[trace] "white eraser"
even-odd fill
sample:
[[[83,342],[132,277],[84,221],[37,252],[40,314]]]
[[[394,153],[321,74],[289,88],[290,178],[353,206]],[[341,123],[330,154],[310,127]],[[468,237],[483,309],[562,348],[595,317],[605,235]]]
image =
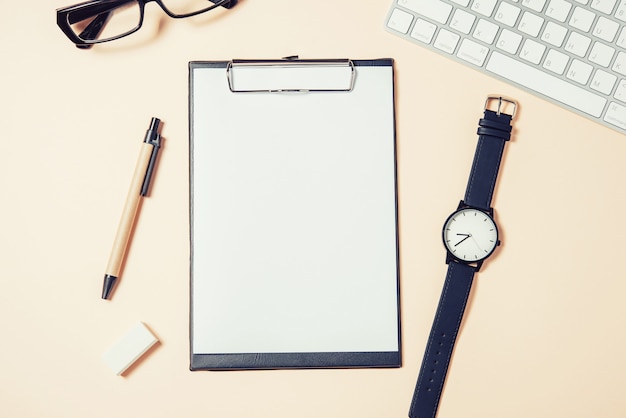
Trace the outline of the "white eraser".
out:
[[[119,376],[127,369],[157,342],[158,340],[143,323],[139,322],[134,327],[109,349],[103,355],[103,359],[107,366],[114,371]]]

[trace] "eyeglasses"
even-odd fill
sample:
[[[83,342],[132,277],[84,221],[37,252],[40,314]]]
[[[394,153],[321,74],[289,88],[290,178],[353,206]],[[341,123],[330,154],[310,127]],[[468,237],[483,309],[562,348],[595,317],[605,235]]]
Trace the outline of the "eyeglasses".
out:
[[[57,24],[67,37],[79,48],[89,48],[95,44],[115,40],[131,34],[139,30],[143,22],[145,5],[152,1],[156,2],[167,15],[173,18],[182,18],[194,16],[211,10],[220,6],[229,9],[236,4],[238,0],[91,0],[57,10]]]

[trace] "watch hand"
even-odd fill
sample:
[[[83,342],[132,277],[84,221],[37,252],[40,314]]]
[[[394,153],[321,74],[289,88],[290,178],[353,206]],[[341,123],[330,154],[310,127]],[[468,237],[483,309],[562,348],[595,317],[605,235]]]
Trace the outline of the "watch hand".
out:
[[[455,235],[460,236],[464,236],[464,238],[453,246],[457,246],[466,240],[471,237],[471,234],[464,234],[458,233]]]

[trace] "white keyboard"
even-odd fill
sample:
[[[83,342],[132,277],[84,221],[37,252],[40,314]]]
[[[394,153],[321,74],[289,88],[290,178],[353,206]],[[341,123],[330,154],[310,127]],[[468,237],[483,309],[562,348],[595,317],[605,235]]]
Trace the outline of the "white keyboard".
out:
[[[626,133],[626,11],[626,0],[394,0],[386,19],[386,28],[392,33],[489,74],[514,84],[620,132]]]

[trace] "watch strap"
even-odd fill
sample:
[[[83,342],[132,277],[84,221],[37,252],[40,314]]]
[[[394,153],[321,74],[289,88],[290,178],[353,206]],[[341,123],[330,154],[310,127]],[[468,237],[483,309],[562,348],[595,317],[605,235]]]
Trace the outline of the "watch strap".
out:
[[[409,413],[409,418],[435,418],[446,375],[453,351],[455,342],[465,309],[471,288],[476,267],[455,262],[450,262],[443,289],[420,370]]]
[[[470,206],[489,211],[505,144],[510,139],[512,115],[485,109],[484,117],[479,120],[479,126],[477,132],[479,138],[466,190],[464,202]]]

